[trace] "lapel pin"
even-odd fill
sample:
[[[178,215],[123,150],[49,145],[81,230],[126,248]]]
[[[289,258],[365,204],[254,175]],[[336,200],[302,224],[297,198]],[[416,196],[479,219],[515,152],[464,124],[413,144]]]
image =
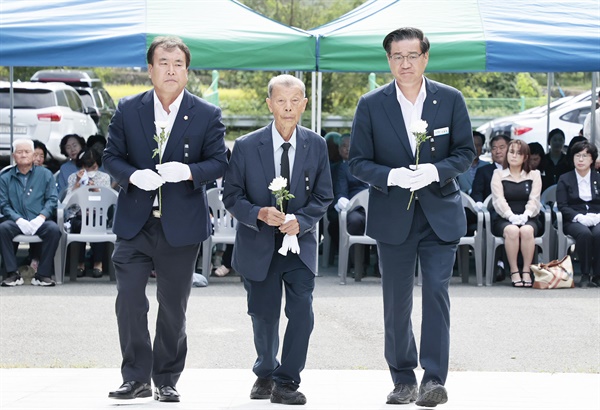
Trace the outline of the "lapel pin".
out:
[[[437,104],[437,100],[433,100],[433,103],[434,105]]]
[[[188,120],[188,116],[186,114],[184,117],[185,122],[186,121]]]

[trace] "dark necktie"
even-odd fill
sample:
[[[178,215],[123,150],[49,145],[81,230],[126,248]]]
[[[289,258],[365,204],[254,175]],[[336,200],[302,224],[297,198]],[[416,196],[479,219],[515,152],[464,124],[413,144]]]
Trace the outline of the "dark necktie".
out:
[[[281,158],[281,166],[280,173],[281,177],[286,178],[287,182],[287,186],[288,192],[290,187],[290,167],[289,160],[288,151],[292,143],[286,142],[281,145],[283,150]],[[283,206],[284,212],[287,208],[287,200],[283,200]]]

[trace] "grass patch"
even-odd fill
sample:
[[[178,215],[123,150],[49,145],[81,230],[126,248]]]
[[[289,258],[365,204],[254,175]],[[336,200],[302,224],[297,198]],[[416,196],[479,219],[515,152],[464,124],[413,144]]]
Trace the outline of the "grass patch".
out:
[[[148,90],[153,87],[150,85],[142,85],[120,84],[106,84],[105,88],[109,93],[117,105],[119,100],[124,97],[137,94]]]

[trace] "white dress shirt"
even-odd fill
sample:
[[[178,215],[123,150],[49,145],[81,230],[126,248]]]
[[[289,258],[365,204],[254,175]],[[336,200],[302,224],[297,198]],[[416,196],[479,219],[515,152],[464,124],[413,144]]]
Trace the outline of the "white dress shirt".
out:
[[[413,154],[416,154],[416,141],[414,135],[410,132],[411,124],[416,121],[421,120],[424,102],[426,98],[426,94],[425,79],[423,78],[420,90],[414,104],[409,101],[403,94],[395,80],[394,82],[396,89],[397,99],[401,109],[406,130]]]
[[[274,156],[275,171],[276,177],[281,176],[281,157],[284,149],[280,146],[285,142],[289,142],[291,146],[288,150],[289,163],[290,169],[290,181],[288,181],[288,185],[291,185],[291,181],[294,164],[296,145],[296,129],[294,129],[293,133],[289,141],[285,141],[276,129],[275,122],[273,122],[272,129],[272,136]]]
[[[583,177],[578,174],[580,173],[575,172],[577,180],[578,186],[579,196],[581,200],[588,202],[592,200],[591,187],[591,173],[589,170],[588,173]]]

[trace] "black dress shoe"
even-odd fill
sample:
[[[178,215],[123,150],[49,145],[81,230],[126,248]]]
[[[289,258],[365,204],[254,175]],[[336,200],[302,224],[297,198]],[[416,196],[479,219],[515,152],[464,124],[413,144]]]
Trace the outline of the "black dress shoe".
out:
[[[506,276],[503,268],[498,265],[497,264],[495,271],[495,282],[501,282],[505,280]]]
[[[304,405],[307,401],[305,395],[297,390],[299,386],[289,384],[283,385],[274,384],[270,398],[270,403],[277,403],[291,405]]]
[[[396,384],[394,389],[387,397],[386,404],[408,404],[417,400],[417,384],[411,385],[399,383]]]
[[[257,379],[252,387],[250,395],[250,399],[269,399],[271,395],[273,383],[271,379],[265,379],[259,377]]]
[[[592,278],[589,286],[594,287],[600,287],[600,274],[596,275],[595,274]]]
[[[164,385],[157,388],[155,388],[154,395],[154,399],[163,402],[180,402],[180,395],[173,386]]]
[[[428,407],[435,407],[439,404],[445,404],[448,400],[448,396],[445,387],[434,380],[432,380],[424,384],[422,383],[419,389],[419,394],[416,403],[417,406]]]
[[[147,383],[143,383],[135,381],[125,381],[117,390],[109,392],[108,398],[119,399],[129,399],[150,397],[152,393],[150,385]]]

